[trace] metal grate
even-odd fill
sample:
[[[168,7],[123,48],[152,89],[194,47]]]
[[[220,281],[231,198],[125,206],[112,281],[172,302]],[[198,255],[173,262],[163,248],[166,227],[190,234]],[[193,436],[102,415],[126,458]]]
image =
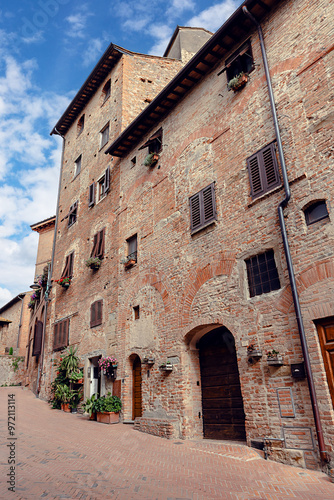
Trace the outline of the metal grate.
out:
[[[252,257],[246,261],[248,279],[250,295],[251,297],[272,291],[280,288],[280,283],[275,261],[273,249],[266,252]]]

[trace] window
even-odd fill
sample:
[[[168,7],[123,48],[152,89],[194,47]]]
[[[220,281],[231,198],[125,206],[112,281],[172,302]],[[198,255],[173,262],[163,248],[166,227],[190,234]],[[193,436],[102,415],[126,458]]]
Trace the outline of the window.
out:
[[[131,168],[133,168],[136,164],[136,156],[134,156],[131,160]]]
[[[95,203],[95,183],[93,182],[89,187],[89,201],[88,206],[90,207],[94,205]]]
[[[134,315],[134,319],[137,320],[140,318],[140,311],[139,306],[135,306],[133,307]]]
[[[139,150],[143,149],[147,147],[148,147],[148,152],[149,154],[154,153],[158,153],[161,151],[162,147],[162,128],[160,128],[156,133],[152,135],[146,143],[139,148]]]
[[[91,328],[102,324],[102,318],[103,300],[98,300],[91,304],[91,315],[90,326]]]
[[[101,130],[100,135],[100,149],[104,147],[104,145],[108,142],[109,138],[109,121],[108,124]]]
[[[100,231],[94,235],[94,240],[92,252],[90,257],[94,258],[95,257],[99,257],[97,258],[102,259],[104,255],[104,250],[105,232],[105,228]]]
[[[81,167],[82,155],[80,155],[75,162],[75,177],[80,173],[81,169]]]
[[[32,356],[39,356],[41,353],[42,346],[43,328],[43,322],[41,321],[36,321],[34,332],[33,349]]]
[[[53,350],[55,351],[60,350],[68,346],[69,338],[69,328],[70,322],[69,318],[63,320],[56,323],[55,322],[54,329],[54,339]]]
[[[137,234],[126,240],[127,241],[128,253],[128,258],[133,259],[137,262]]]
[[[225,61],[225,66],[224,70],[226,70],[227,82],[228,82],[241,73],[250,73],[254,69],[254,65],[252,52],[250,40],[245,43]]]
[[[269,250],[261,254],[252,257],[246,260],[246,264],[249,288],[250,295],[251,297],[272,291],[280,288],[280,283],[273,250]]]
[[[74,254],[74,252],[71,252],[70,254],[66,256],[65,264],[61,277],[68,277],[72,278],[73,272]]]
[[[274,188],[281,185],[274,143],[271,143],[247,159],[247,164],[251,188],[251,197],[254,199],[270,191]]]
[[[85,114],[83,114],[79,119],[77,125],[77,135],[80,135],[84,129]]]
[[[77,215],[78,201],[77,201],[72,205],[70,207],[69,212],[67,216],[64,218],[68,217],[68,227],[72,226],[76,221],[77,219]]]
[[[97,184],[97,201],[99,201],[105,197],[108,192],[110,188],[110,168],[108,167],[103,175],[98,179]]]
[[[102,97],[103,101],[102,104],[110,97],[111,91],[111,80],[109,79],[105,84],[102,91]]]
[[[213,222],[217,218],[215,198],[214,183],[213,183],[208,186],[193,196],[189,199],[190,203],[191,232],[194,232],[204,227]]]
[[[325,199],[311,204],[304,211],[305,218],[307,226],[308,225],[310,225],[316,222],[329,217],[329,214],[327,208]]]

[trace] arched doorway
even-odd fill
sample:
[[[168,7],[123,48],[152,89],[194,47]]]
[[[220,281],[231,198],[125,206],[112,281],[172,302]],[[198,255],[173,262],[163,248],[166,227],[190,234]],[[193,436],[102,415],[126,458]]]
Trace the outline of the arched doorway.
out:
[[[246,440],[245,423],[245,417],[239,377],[234,337],[228,329],[224,327],[220,327],[211,331],[202,337],[199,342],[199,354],[201,374],[202,400],[203,426],[204,438],[230,440]]]
[[[141,369],[141,361],[139,357],[140,356],[136,356],[133,362],[133,402],[132,421],[137,417],[142,417],[142,395],[141,386],[142,382]]]

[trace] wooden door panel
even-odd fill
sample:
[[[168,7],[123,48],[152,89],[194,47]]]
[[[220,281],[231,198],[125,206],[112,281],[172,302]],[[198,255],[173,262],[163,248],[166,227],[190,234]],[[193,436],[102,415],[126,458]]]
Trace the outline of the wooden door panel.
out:
[[[133,420],[137,417],[142,417],[142,397],[141,386],[142,382],[141,371],[141,362],[138,356],[134,361],[133,366]]]
[[[328,385],[332,400],[332,402],[334,407],[334,317],[331,317],[316,323],[322,353],[327,379]]]

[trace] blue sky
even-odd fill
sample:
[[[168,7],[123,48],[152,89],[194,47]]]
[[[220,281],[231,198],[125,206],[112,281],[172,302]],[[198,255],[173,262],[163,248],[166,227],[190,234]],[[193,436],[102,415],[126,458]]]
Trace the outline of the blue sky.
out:
[[[51,130],[106,48],[112,42],[132,51],[157,55],[162,55],[176,26],[199,26],[215,32],[243,1],[239,0],[214,1],[210,0],[131,0],[125,1],[85,0],[14,0],[10,2],[0,2],[0,307],[20,292],[29,290],[29,286],[33,281],[38,238],[38,234],[30,230],[31,225],[55,214],[60,162],[61,139],[50,135]]]

